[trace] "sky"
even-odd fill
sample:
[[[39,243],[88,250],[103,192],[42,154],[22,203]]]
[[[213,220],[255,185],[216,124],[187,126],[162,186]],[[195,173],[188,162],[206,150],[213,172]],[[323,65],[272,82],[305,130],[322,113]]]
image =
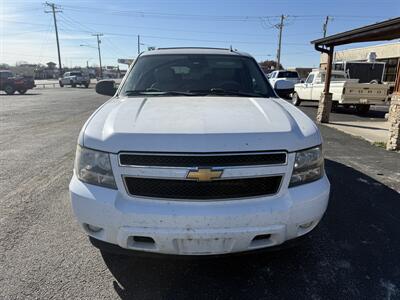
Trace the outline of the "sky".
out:
[[[233,48],[250,53],[259,61],[276,59],[278,40],[278,30],[276,26],[280,21],[280,16],[285,15],[282,37],[281,63],[286,67],[316,67],[319,63],[319,53],[311,46],[310,41],[322,37],[322,26],[326,16],[330,16],[327,32],[328,35],[400,16],[400,0],[329,0],[164,0],[107,0],[53,0],[58,8],[56,13],[59,34],[62,64],[68,67],[92,65],[98,65],[97,41],[93,33],[104,33],[101,39],[102,65],[117,65],[117,58],[136,58],[138,50],[137,36],[140,35],[141,52],[150,47],[177,47],[184,46]],[[46,63],[50,61],[58,63],[55,33],[52,13],[45,13],[51,9],[43,1],[23,0],[0,0],[0,63],[14,64],[21,61],[32,63]],[[353,48],[377,43],[366,43],[343,46],[338,49]]]

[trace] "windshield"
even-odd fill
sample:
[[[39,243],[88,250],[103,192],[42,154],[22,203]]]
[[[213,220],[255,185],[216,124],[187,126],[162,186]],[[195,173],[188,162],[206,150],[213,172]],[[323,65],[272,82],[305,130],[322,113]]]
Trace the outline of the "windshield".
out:
[[[198,55],[192,54],[180,55],[151,55],[140,57],[134,65],[125,82],[120,93],[127,95],[148,94],[156,96],[169,95],[206,95],[210,94],[247,96],[262,97],[270,97],[274,95],[263,74],[254,60],[248,57],[228,55]]]
[[[284,72],[279,72],[278,74],[278,78],[299,78],[299,77],[297,72],[287,71],[282,71]]]

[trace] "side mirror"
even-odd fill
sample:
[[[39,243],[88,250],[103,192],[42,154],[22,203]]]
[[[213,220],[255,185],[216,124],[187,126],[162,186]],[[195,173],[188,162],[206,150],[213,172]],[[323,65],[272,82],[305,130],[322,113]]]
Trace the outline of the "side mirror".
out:
[[[98,94],[100,94],[110,96],[114,96],[115,92],[116,94],[117,89],[115,86],[115,81],[113,80],[101,80],[97,82],[95,89]]]

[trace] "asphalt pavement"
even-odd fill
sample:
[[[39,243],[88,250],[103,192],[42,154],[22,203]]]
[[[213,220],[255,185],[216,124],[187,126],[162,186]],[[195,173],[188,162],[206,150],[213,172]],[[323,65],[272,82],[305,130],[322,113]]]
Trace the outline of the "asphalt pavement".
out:
[[[185,259],[129,257],[102,254],[91,245],[76,223],[69,204],[68,185],[71,176],[77,136],[81,127],[91,113],[108,98],[96,95],[93,89],[72,88],[29,90],[26,95],[0,96],[0,299],[294,299],[400,299],[400,154],[387,151],[328,127],[320,126],[325,142],[326,170],[332,185],[330,203],[326,214],[320,225],[297,247],[274,252],[207,259]],[[300,107],[311,117],[315,117],[316,107]],[[349,112],[333,118],[352,118]]]

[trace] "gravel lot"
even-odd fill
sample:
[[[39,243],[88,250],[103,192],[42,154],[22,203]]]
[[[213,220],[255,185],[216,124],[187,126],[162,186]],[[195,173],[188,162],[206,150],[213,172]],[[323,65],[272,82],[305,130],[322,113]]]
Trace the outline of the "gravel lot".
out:
[[[398,153],[391,153],[328,127],[321,128],[325,140],[326,168],[333,187],[327,215],[301,246],[277,252],[212,259],[186,259],[123,257],[102,254],[92,247],[74,220],[69,202],[68,185],[71,176],[77,136],[87,117],[108,98],[96,94],[92,88],[54,88],[28,91],[26,95],[0,96],[0,299],[242,299],[400,299],[400,195],[400,157]],[[316,107],[302,107],[311,116],[315,115]]]

